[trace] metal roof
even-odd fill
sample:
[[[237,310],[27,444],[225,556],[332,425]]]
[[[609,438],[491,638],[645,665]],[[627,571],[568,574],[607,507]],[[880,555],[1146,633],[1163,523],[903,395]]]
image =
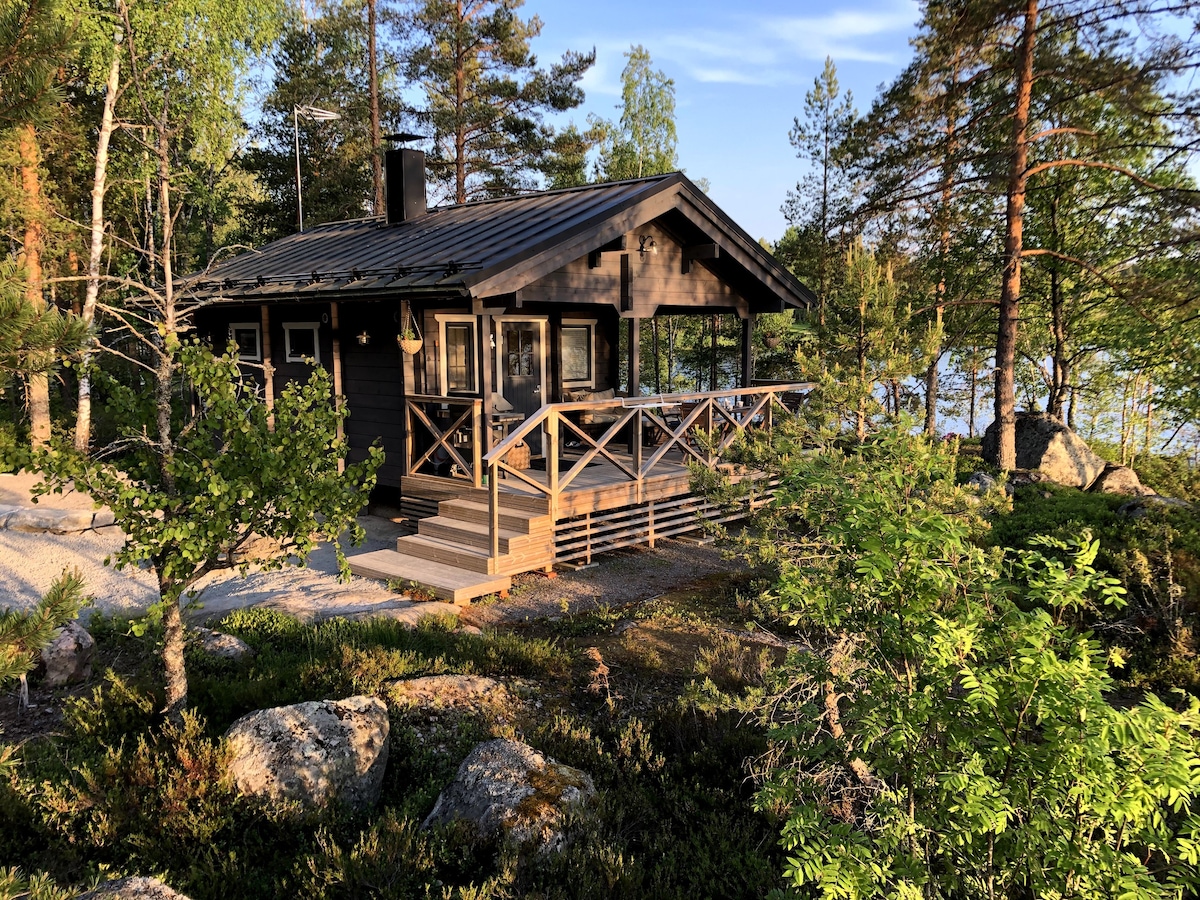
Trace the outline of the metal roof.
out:
[[[431,209],[421,217],[390,225],[381,217],[323,224],[220,262],[186,279],[189,294],[214,301],[231,300],[383,298],[418,295],[479,297],[508,292],[545,274],[546,267],[559,268],[564,253],[578,258],[628,230],[666,213],[683,209],[693,224],[725,245],[739,244],[741,260],[782,299],[792,305],[810,304],[814,296],[680,173],[479,201]]]

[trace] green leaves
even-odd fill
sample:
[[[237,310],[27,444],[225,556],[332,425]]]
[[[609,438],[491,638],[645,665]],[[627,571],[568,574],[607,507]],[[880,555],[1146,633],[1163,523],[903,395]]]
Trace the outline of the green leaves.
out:
[[[984,525],[956,484],[953,449],[894,431],[851,451],[802,457],[782,467],[782,484],[761,539],[770,543],[781,575],[773,591],[789,605],[788,617],[805,628],[810,653],[792,654],[776,674],[762,713],[773,743],[771,768],[757,797],[761,808],[783,810],[787,876],[798,891],[824,898],[1094,896],[1171,897],[1200,885],[1196,836],[1200,809],[1200,701],[1190,697],[1171,706],[1151,694],[1134,706],[1115,708],[1107,699],[1114,686],[1100,645],[1063,622],[1073,610],[1123,602],[1116,581],[1094,569],[1099,544],[1086,533],[1069,540],[1038,540],[1035,548],[1006,559],[974,545]]]

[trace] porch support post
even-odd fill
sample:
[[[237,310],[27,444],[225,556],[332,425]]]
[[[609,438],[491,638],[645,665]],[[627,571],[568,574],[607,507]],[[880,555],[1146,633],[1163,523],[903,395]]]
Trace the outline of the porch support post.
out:
[[[491,417],[494,404],[494,373],[493,368],[495,355],[492,351],[491,339],[493,326],[492,316],[486,311],[480,315],[479,340],[479,360],[481,379],[483,405],[481,418],[482,424],[482,433],[480,437],[484,456],[491,451],[493,444],[493,436],[491,424]]]
[[[628,369],[628,393],[630,397],[636,397],[640,395],[640,319],[632,316],[628,320],[628,350],[629,354]]]
[[[628,395],[633,398],[640,396],[640,319],[632,316],[629,320],[628,337],[629,359],[628,370],[629,374]],[[629,451],[631,455],[635,452],[636,428],[629,428]]]
[[[343,393],[342,367],[339,314],[339,307],[337,302],[330,302],[330,325],[332,333],[332,368],[333,390],[335,397],[341,397]],[[339,440],[344,439],[344,420],[339,420],[336,430],[336,435]],[[338,458],[338,470],[342,473],[345,469],[345,457]]]
[[[741,387],[746,388],[751,386],[753,373],[752,358],[752,335],[754,323],[754,313],[749,313],[746,318],[741,320]]]

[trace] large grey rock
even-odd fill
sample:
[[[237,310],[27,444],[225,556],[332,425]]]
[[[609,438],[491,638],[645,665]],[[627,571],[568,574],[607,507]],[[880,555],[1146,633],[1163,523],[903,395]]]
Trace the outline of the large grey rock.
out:
[[[477,745],[461,764],[454,780],[440,795],[433,810],[423,823],[425,827],[461,819],[471,822],[487,837],[503,837],[520,844],[535,844],[544,849],[558,849],[564,841],[563,821],[567,812],[583,805],[595,795],[595,785],[586,773],[547,758],[526,744],[514,740],[498,739]]]
[[[979,493],[983,494],[995,488],[997,484],[997,480],[989,474],[982,472],[974,472],[967,481],[967,486],[971,487]]]
[[[1193,504],[1182,499],[1166,497],[1152,494],[1134,499],[1120,506],[1117,511],[1119,515],[1134,519],[1144,518],[1152,508],[1166,509],[1170,508],[1189,509],[1193,508]]]
[[[139,876],[105,882],[93,890],[77,896],[77,900],[189,900],[186,896],[175,891],[157,879]]]
[[[1134,496],[1150,496],[1155,495],[1153,489],[1143,486],[1134,470],[1125,466],[1109,465],[1090,487],[1092,491],[1112,494]]]
[[[195,629],[195,640],[199,647],[207,654],[228,660],[239,661],[254,656],[254,650],[243,641],[235,636],[200,627]]]
[[[1056,484],[1087,489],[1104,470],[1108,463],[1089,449],[1084,441],[1058,420],[1044,414],[1019,414],[1016,419],[1016,468],[1040,471]],[[987,429],[982,440],[982,451],[984,458],[998,465],[998,425],[994,421]]]
[[[62,509],[27,507],[10,514],[7,518],[7,528],[19,531],[65,533],[89,530],[92,526],[94,514],[91,510]]]
[[[340,700],[314,701],[253,712],[236,721],[226,733],[232,753],[231,773],[241,793],[277,801],[295,801],[305,806],[321,806],[337,800],[359,810],[378,802],[388,755],[389,719],[386,704],[376,697],[358,696]]]
[[[91,635],[76,622],[71,622],[62,629],[41,652],[41,660],[44,670],[43,685],[47,687],[58,687],[68,684],[81,682],[90,677],[95,648],[95,642]]]

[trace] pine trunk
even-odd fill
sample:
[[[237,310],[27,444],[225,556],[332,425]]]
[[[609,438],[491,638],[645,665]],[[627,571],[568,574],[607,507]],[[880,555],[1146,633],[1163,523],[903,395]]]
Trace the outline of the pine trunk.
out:
[[[371,139],[372,143],[372,168],[374,195],[374,215],[384,214],[385,204],[382,159],[377,47],[376,42],[377,14],[377,0],[367,0],[368,24],[369,90]]]
[[[40,152],[35,127],[27,122],[18,129],[18,151],[23,203],[25,207],[25,223],[23,236],[22,261],[25,277],[25,302],[38,313],[45,309],[41,258],[44,244],[43,200],[40,181]],[[51,435],[48,377],[44,370],[27,375],[26,382],[32,447],[36,449],[48,446]]]
[[[1017,62],[1016,95],[1014,113],[1012,153],[1007,192],[1005,253],[996,345],[996,376],[995,417],[997,425],[998,449],[997,466],[1006,471],[1015,469],[1015,357],[1018,329],[1021,288],[1021,259],[1023,248],[1023,228],[1028,158],[1028,129],[1033,79],[1033,68],[1039,0],[1027,0],[1021,44]]]
[[[85,298],[80,317],[90,327],[94,319],[100,284],[100,272],[104,243],[104,208],[109,144],[114,124],[114,110],[119,87],[121,34],[119,30],[114,40],[113,57],[106,86],[105,100],[97,143],[92,194],[92,207],[88,272]],[[76,429],[75,434],[75,448],[82,453],[88,452],[91,436],[91,388],[89,368],[93,350],[89,347],[84,353],[80,367]]]

